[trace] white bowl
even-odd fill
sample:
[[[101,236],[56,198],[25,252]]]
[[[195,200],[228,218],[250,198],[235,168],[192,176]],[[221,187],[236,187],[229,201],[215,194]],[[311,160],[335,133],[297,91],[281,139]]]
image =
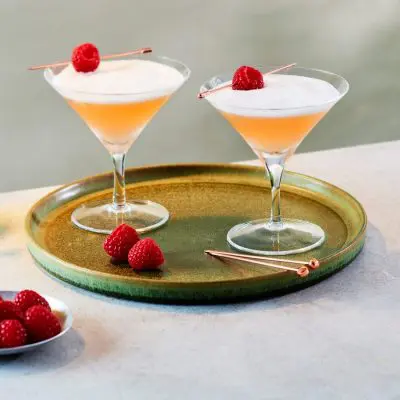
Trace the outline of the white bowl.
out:
[[[69,309],[64,303],[57,299],[47,296],[41,295],[46,299],[50,306],[53,312],[64,317],[62,324],[62,328],[61,332],[57,335],[49,339],[35,343],[29,344],[23,346],[11,348],[0,348],[0,356],[7,355],[17,354],[25,352],[34,350],[53,341],[58,339],[66,333],[70,329],[72,325],[73,319],[72,315]],[[18,291],[0,291],[0,296],[5,300],[13,300],[18,292]]]

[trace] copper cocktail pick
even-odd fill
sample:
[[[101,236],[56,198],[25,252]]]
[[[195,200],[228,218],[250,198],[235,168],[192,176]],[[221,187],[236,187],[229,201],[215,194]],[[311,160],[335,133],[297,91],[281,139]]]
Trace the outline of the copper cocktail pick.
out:
[[[259,256],[255,256],[237,253],[224,252],[220,251],[210,250],[205,250],[205,253],[215,257],[223,258],[247,262],[279,269],[296,272],[300,277],[306,277],[309,273],[309,268],[313,269],[318,268],[320,264],[317,259],[313,258],[307,262],[295,260],[282,259]],[[286,266],[285,265],[270,263],[273,261],[289,264],[295,264],[302,266],[298,268]]]
[[[222,251],[214,250],[207,250],[204,252],[211,254],[211,253],[215,254],[224,255],[232,255],[244,257],[251,259],[255,259],[269,261],[273,261],[285,263],[292,264],[304,265],[311,268],[311,269],[315,269],[319,267],[320,265],[319,260],[315,259],[317,258],[312,258],[308,261],[292,260],[289,259],[275,258],[263,256],[258,256],[239,253],[226,252]]]
[[[152,49],[148,47],[147,47],[136,50],[122,53],[118,53],[102,56],[99,59],[104,60],[122,57],[134,55],[138,55],[142,54],[151,53]],[[71,61],[64,61],[62,62],[58,62],[50,64],[46,64],[42,65],[34,66],[29,67],[28,70],[38,70],[55,67],[66,66],[71,63],[69,62]]]
[[[208,95],[227,88],[232,86],[232,83],[212,89],[200,93],[196,96],[200,99],[202,99]],[[289,69],[295,66],[296,64],[297,63],[292,63],[275,69],[264,74],[263,75],[264,77],[269,75]]]

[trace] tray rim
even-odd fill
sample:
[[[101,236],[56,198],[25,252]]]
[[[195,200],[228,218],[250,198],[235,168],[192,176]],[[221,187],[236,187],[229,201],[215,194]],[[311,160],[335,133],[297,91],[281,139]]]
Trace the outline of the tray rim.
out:
[[[56,193],[71,187],[84,183],[89,179],[95,181],[114,176],[112,172],[106,172],[82,178],[60,186],[47,194],[32,205],[29,209],[25,218],[25,232],[28,238],[27,244],[29,251],[36,261],[41,264],[33,254],[32,247],[43,253],[55,262],[78,273],[82,273],[103,278],[112,278],[113,280],[125,283],[134,281],[132,277],[114,275],[113,273],[100,272],[75,265],[56,256],[45,249],[36,242],[30,227],[30,222],[33,218],[34,210],[48,201],[50,197]],[[352,195],[339,187],[321,179],[307,175],[287,170],[284,172],[304,179],[310,179],[324,186],[328,186],[349,198],[360,210],[363,219],[361,228],[353,241],[334,254],[320,259],[321,264],[328,263],[333,259],[350,252],[355,248],[360,247],[362,248],[368,223],[365,210],[360,202]],[[236,163],[178,163],[174,164],[158,164],[145,166],[126,168],[126,174],[136,171],[148,171],[162,169],[187,168],[220,169],[239,170],[253,172],[265,171],[262,166],[244,165]],[[208,287],[233,284],[237,281],[226,280],[203,282],[193,282],[161,281],[141,277],[140,279],[134,282],[142,286],[164,287],[166,286],[180,288],[184,287],[188,288],[193,287]],[[287,273],[283,271],[267,276],[260,276],[245,278],[241,281],[249,283],[271,279],[277,279]]]

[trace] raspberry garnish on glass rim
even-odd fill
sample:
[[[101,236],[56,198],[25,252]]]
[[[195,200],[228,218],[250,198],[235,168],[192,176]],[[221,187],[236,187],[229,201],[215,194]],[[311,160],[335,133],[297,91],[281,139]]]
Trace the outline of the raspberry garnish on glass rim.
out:
[[[252,67],[248,66],[240,66],[235,72],[232,81],[232,90],[243,90],[247,91],[250,90],[261,89],[265,87],[264,79],[262,73],[258,70]]]
[[[74,69],[78,72],[88,73],[89,72],[94,72],[98,67],[100,63],[100,55],[99,51],[95,45],[91,43],[84,43],[74,48],[71,59]]]
[[[102,56],[101,55],[100,60],[104,60],[123,57],[142,54],[151,53],[152,49],[148,47],[144,47],[137,50],[120,53],[118,53]],[[34,66],[29,67],[28,70],[43,70],[41,69],[60,67],[69,65],[72,61],[64,61],[60,62],[57,62],[49,64],[46,64]]]
[[[197,98],[202,99],[204,98],[208,95],[227,88],[232,87],[232,89],[237,90],[250,90],[248,89],[234,89],[233,86],[234,83],[232,79],[232,83],[231,83],[208,90],[198,93]],[[271,74],[286,70],[295,66],[296,64],[297,63],[293,63],[275,69],[264,74],[262,74],[263,77],[267,76]],[[239,71],[242,68],[250,68],[255,69],[251,67],[247,67],[243,66],[245,67],[240,67],[235,73]],[[258,72],[260,71],[254,70]]]

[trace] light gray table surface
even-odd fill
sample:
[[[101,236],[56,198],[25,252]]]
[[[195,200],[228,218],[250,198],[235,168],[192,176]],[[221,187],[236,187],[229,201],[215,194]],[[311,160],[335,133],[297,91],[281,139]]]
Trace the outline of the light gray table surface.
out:
[[[369,218],[366,246],[360,256],[346,269],[325,281],[307,289],[275,299],[233,305],[205,306],[164,306],[112,299],[73,288],[50,278],[36,268],[25,247],[23,219],[30,205],[50,190],[46,188],[0,194],[0,275],[1,289],[34,288],[40,292],[62,299],[70,306],[75,318],[73,330],[60,340],[36,352],[13,358],[0,359],[0,399],[154,399],[233,400],[274,399],[400,399],[400,276],[399,263],[400,241],[399,183],[400,169],[400,141],[297,155],[288,163],[291,169],[319,177],[339,186],[356,196],[364,206]]]

